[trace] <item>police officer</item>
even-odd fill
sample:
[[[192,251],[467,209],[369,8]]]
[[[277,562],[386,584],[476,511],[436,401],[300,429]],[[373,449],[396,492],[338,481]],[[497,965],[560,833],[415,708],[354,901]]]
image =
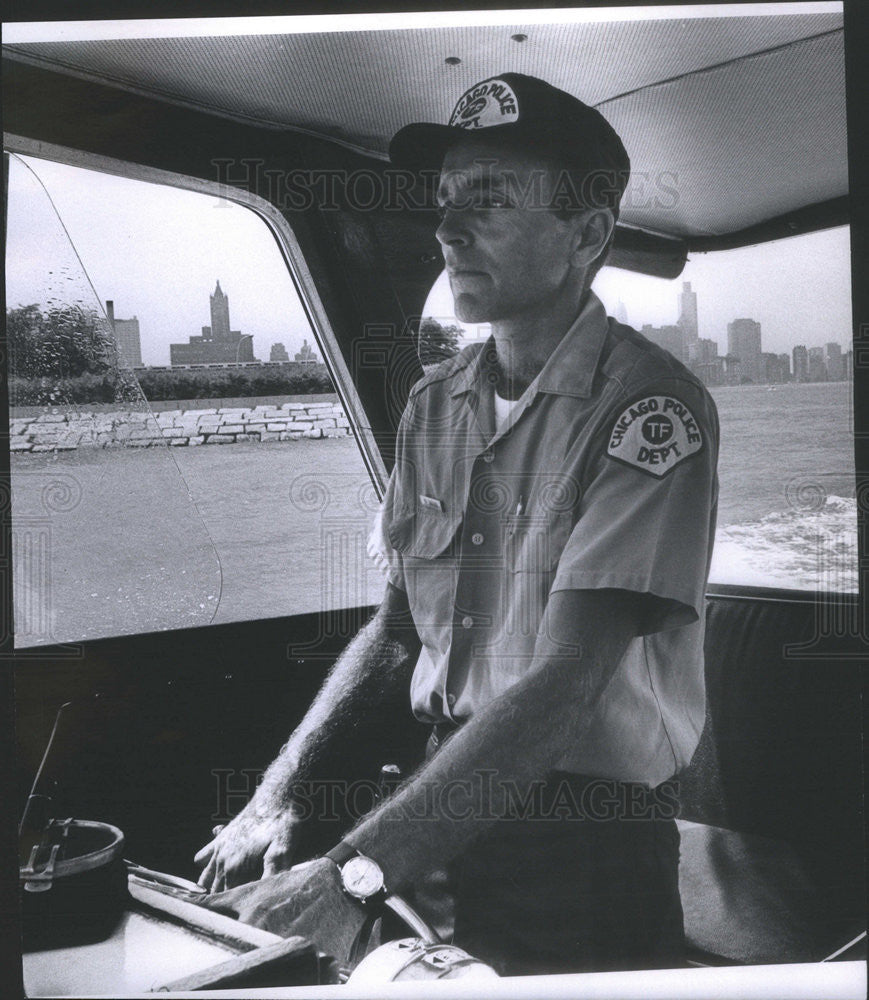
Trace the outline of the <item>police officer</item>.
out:
[[[715,407],[703,386],[678,360],[607,316],[590,286],[608,251],[629,171],[629,159],[617,134],[598,111],[540,80],[508,72],[473,86],[459,100],[447,125],[410,124],[392,139],[392,162],[409,169],[438,168],[439,237],[460,321],[491,324],[491,337],[439,365],[414,386],[399,428],[396,462],[382,510],[382,559],[389,575],[386,598],[376,617],[351,643],[248,807],[199,853],[203,884],[218,892],[265,872],[265,880],[219,893],[213,903],[276,930],[310,936],[339,956],[386,892],[408,892],[432,870],[449,867],[456,877],[455,943],[507,974],[660,967],[679,964],[682,930],[673,778],[692,756],[704,722],[703,656],[704,596],[716,520],[718,427]],[[289,869],[298,827],[290,790],[352,716],[389,691],[408,684],[414,714],[432,727],[427,763],[323,858]]]

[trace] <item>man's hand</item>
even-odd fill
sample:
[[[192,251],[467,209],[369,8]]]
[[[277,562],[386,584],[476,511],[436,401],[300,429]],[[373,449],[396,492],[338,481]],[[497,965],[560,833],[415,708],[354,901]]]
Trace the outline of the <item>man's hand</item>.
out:
[[[322,951],[336,958],[339,963],[346,963],[354,942],[366,918],[365,908],[347,897],[343,891],[337,866],[330,859],[320,858],[296,866],[289,870],[205,898],[200,904],[285,937],[299,935],[315,942]]]
[[[405,702],[413,668],[421,646],[404,591],[389,583],[380,610],[343,652],[307,713],[266,773],[252,800],[230,824],[214,833],[214,838],[197,853],[195,860],[203,869],[199,883],[214,893],[287,869],[294,863],[301,825],[316,822],[316,817],[300,815],[301,810],[294,810],[293,791],[298,783],[316,780],[323,760],[333,760],[325,774],[327,779],[344,776],[333,771],[337,748],[346,753],[347,732],[353,730],[365,757],[366,740],[391,722],[384,710],[400,697]],[[363,766],[356,760],[349,773],[358,774]]]
[[[258,816],[244,811],[221,830],[195,855],[194,862],[204,867],[198,881],[200,885],[212,892],[218,892],[291,868],[298,825],[298,821],[288,809],[273,816]]]

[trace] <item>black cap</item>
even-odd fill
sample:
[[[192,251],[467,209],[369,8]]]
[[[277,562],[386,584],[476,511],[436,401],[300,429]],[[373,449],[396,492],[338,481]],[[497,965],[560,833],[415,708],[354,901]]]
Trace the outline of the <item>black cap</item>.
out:
[[[448,149],[468,135],[505,142],[513,147],[554,158],[568,169],[584,177],[599,176],[603,183],[591,185],[592,190],[609,193],[604,199],[615,210],[627,184],[630,171],[630,160],[621,139],[601,113],[572,95],[536,78],[516,73],[505,73],[474,85],[460,97],[447,124],[417,123],[405,126],[392,138],[389,149],[390,160],[396,166],[418,172],[425,170],[438,171]]]

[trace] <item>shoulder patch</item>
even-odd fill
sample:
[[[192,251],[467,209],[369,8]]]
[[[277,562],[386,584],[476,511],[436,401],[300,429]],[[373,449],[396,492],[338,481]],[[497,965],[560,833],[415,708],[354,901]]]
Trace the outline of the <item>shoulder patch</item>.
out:
[[[653,395],[638,399],[621,412],[611,429],[607,451],[610,458],[640,470],[656,478],[662,478],[684,460],[702,449],[704,444],[703,433],[688,407],[676,397],[665,395]]]

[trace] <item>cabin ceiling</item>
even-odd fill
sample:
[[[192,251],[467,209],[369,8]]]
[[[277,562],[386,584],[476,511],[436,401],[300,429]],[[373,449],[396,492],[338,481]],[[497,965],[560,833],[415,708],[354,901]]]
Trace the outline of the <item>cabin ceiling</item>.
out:
[[[540,76],[599,108],[621,134],[632,160],[633,176],[622,209],[623,224],[683,240],[726,235],[847,194],[844,50],[841,14],[788,15],[568,24],[532,24],[304,34],[158,38],[21,43],[3,46],[8,57],[267,128],[304,130],[384,158],[391,134],[410,121],[446,121],[457,97],[475,81],[510,70]],[[460,65],[445,64],[448,57],[460,58]]]

